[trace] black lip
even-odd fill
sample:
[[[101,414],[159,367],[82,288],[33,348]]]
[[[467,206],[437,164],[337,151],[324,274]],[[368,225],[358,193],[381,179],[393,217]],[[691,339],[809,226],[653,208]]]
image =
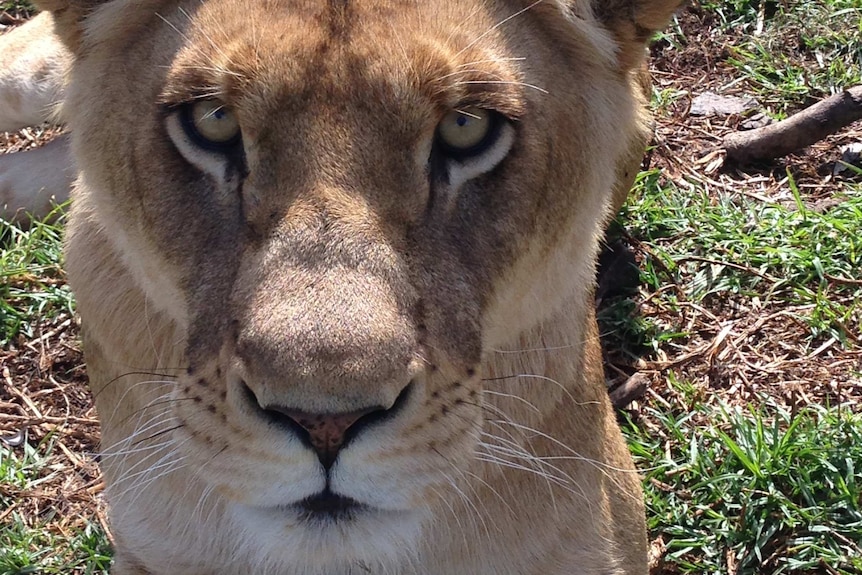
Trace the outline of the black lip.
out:
[[[324,491],[309,497],[292,506],[297,511],[307,520],[343,521],[352,519],[356,514],[368,509],[365,505],[351,498],[334,493],[327,487]]]

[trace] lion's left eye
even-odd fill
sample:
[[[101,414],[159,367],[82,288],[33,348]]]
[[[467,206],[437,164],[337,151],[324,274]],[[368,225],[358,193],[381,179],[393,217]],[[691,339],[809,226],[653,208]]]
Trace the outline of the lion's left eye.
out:
[[[493,145],[498,134],[498,126],[499,120],[495,112],[475,107],[451,111],[442,119],[437,128],[437,139],[445,154],[457,157],[467,157],[480,155]]]
[[[196,101],[183,107],[182,112],[183,127],[189,137],[198,145],[205,148],[215,150],[223,150],[231,147],[238,142],[241,133],[238,120],[234,112],[230,108],[220,101],[215,99],[205,99]]]

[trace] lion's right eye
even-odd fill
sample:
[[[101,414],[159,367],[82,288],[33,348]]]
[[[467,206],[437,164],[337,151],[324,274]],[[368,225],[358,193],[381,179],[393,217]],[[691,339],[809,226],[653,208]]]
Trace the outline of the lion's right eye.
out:
[[[240,140],[241,132],[238,120],[234,112],[230,108],[220,101],[215,99],[203,99],[183,106],[181,110],[182,124],[186,133],[193,142],[203,148],[216,151],[226,150],[234,146]]]
[[[210,175],[217,181],[222,181],[235,188],[241,179],[247,176],[242,132],[237,113],[221,100],[211,98],[165,106],[164,115],[166,132],[176,149],[187,162],[196,168]]]

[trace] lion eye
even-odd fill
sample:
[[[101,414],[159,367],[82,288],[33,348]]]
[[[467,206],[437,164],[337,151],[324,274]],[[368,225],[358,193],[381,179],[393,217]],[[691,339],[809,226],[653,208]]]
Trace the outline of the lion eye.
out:
[[[483,109],[472,107],[461,110],[454,110],[448,113],[439,124],[437,130],[437,139],[446,152],[458,156],[471,156],[480,154],[492,144],[494,139],[496,118],[493,112]]]
[[[197,101],[186,106],[184,110],[184,127],[189,136],[199,145],[206,148],[219,149],[226,148],[236,143],[240,135],[240,126],[235,114],[232,110],[219,100],[211,99]]]

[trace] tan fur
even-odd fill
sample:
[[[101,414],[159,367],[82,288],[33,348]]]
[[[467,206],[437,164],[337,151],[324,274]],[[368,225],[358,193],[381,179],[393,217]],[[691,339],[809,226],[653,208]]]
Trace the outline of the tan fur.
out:
[[[51,33],[51,18],[50,14],[40,14],[26,24],[0,35],[0,132],[11,131],[53,120],[55,116],[56,104],[63,98],[63,77],[71,63],[68,51]],[[62,137],[46,146],[25,153],[11,154],[0,154],[0,218],[27,223],[30,216],[42,220],[56,205],[65,201],[75,172],[68,148],[68,137]]]
[[[639,76],[646,31],[660,27],[676,3],[672,0],[558,1],[210,0],[53,0],[44,6],[57,11],[57,33],[75,54],[65,104],[79,174],[67,244],[67,266],[82,318],[88,369],[103,427],[103,461],[116,545],[115,575],[316,574],[646,574],[646,537],[640,484],[605,392],[592,298],[595,253],[609,209],[620,204],[637,169],[649,127]],[[508,115],[500,140],[511,144],[481,173],[468,165],[428,162],[436,126],[449,111],[474,106]],[[364,429],[340,452],[327,480],[315,454],[273,415],[275,408],[321,415],[355,412],[392,407],[390,416]],[[204,151],[187,141],[174,109],[201,94],[216,96],[237,115],[242,131],[242,162]],[[323,490],[326,480],[331,490],[366,505],[347,519],[310,521],[296,511],[296,503]]]
[[[75,177],[75,169],[69,150],[69,139],[67,135],[63,135],[36,149],[12,154],[0,154],[0,215],[3,219],[28,223],[31,217],[41,220],[50,214],[54,208],[68,199],[69,189]]]
[[[70,63],[69,53],[53,34],[45,33],[51,30],[52,23],[50,14],[39,14],[28,23],[0,36],[0,109],[0,131],[12,131],[27,126],[39,124],[51,118],[55,104],[62,99],[63,89],[62,79]]]

